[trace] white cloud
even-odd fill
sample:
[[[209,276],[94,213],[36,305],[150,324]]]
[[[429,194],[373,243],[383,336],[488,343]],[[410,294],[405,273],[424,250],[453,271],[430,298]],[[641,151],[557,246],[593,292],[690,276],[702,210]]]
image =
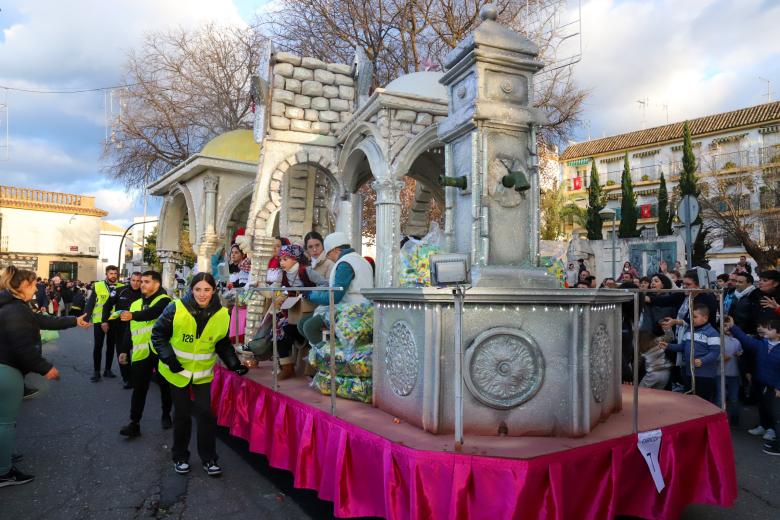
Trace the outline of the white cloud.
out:
[[[774,80],[775,89],[780,89],[780,39],[772,37],[780,25],[780,3],[757,0],[687,0],[683,2],[669,0],[643,1],[591,0],[583,4],[583,58],[575,67],[575,76],[581,87],[591,89],[583,119],[590,121],[592,138],[641,128],[642,116],[637,100],[649,99],[646,115],[647,127],[666,123],[666,104],[671,122],[766,102],[764,85],[757,79],[760,75]]]

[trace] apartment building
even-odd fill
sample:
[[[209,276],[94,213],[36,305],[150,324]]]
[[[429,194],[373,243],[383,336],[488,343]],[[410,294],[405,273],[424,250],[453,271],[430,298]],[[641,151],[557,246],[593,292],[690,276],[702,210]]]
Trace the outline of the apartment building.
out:
[[[0,265],[12,264],[33,270],[42,278],[50,278],[57,274],[65,279],[95,280],[97,271],[101,218],[109,214],[105,211],[95,208],[95,197],[8,186],[0,186]]]
[[[697,172],[702,183],[722,178],[753,177],[753,183],[734,183],[739,186],[728,196],[739,197],[739,208],[751,217],[752,232],[757,240],[780,234],[780,195],[780,102],[774,102],[689,120],[693,149],[697,159]],[[591,162],[595,160],[601,182],[608,196],[608,206],[616,210],[618,222],[620,218],[621,181],[625,154],[628,158],[640,216],[638,223],[644,238],[654,238],[658,210],[657,199],[660,176],[663,172],[671,198],[682,168],[683,121],[571,145],[559,156],[561,182],[568,198],[583,207],[587,205],[587,190],[590,179]],[[724,234],[714,241],[708,255],[713,269],[719,272],[729,271],[745,251],[734,237]],[[612,222],[604,222],[605,239],[612,233]],[[754,186],[753,190],[745,189],[745,184]],[[577,226],[571,221],[569,230]]]

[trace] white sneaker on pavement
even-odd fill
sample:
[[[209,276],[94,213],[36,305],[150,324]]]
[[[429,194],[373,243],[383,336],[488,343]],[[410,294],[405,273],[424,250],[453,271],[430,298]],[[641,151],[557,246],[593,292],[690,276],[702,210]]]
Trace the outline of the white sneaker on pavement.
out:
[[[770,428],[769,429],[768,428],[763,436],[763,439],[768,441],[772,441],[776,439],[776,433],[774,429]]]
[[[760,436],[764,435],[767,431],[760,425],[756,427],[747,431],[751,435]]]

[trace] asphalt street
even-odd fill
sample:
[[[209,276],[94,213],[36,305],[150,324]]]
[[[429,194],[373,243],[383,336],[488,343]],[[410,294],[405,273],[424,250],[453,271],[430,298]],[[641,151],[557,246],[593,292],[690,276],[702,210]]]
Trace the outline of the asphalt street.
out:
[[[30,378],[35,386],[46,387],[38,398],[24,402],[17,429],[17,451],[25,455],[18,468],[37,476],[31,484],[0,490],[0,518],[32,519],[129,519],[144,518],[215,519],[275,519],[332,518],[332,505],[317,499],[314,492],[292,489],[292,475],[269,467],[262,456],[248,453],[245,443],[220,432],[217,450],[225,473],[219,478],[208,477],[202,470],[192,442],[192,472],[185,477],[174,473],[170,457],[171,432],[161,430],[159,393],[155,385],[151,387],[140,438],[128,440],[118,434],[119,428],[128,422],[130,391],[122,389],[120,378],[91,383],[92,330],[71,329],[62,333],[59,341],[44,346],[44,355],[59,368],[62,379],[48,384],[40,378]],[[683,515],[683,520],[755,519],[763,520],[780,518],[780,459],[761,453],[761,441],[744,431],[756,423],[756,410],[750,408],[743,411],[743,428],[732,430],[740,495],[735,506],[729,510],[706,506],[690,506]]]

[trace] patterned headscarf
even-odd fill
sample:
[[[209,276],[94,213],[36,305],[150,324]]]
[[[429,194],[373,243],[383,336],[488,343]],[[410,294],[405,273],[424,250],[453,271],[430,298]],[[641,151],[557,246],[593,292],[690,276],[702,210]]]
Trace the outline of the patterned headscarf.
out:
[[[300,258],[304,255],[304,251],[301,245],[294,244],[289,245],[283,245],[280,250],[279,255],[280,258],[285,257],[285,256],[294,258],[296,261],[300,261]]]

